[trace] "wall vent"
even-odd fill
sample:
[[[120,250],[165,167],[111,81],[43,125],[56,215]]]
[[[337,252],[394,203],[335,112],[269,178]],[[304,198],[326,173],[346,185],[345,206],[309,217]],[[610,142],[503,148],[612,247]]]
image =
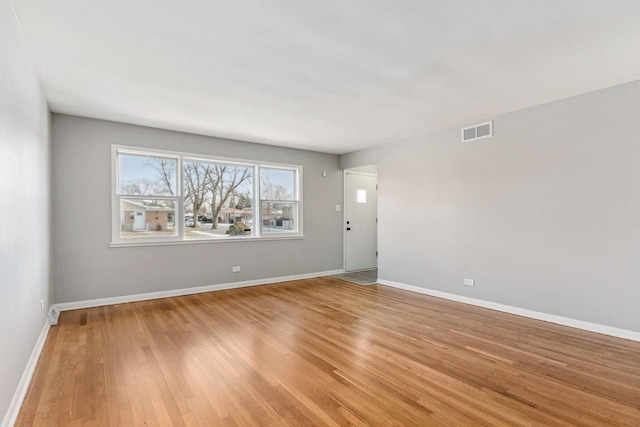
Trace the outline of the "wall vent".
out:
[[[491,137],[493,136],[493,121],[490,121],[483,123],[464,128],[462,129],[461,134],[462,142],[468,142]]]

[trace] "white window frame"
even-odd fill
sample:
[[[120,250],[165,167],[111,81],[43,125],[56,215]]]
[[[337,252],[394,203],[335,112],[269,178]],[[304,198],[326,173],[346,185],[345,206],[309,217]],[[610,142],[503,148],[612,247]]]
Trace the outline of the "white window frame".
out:
[[[262,199],[260,192],[255,196],[259,205],[260,215],[259,231],[262,236],[274,237],[301,234],[302,226],[302,166],[296,166],[276,164],[270,164],[262,163],[256,173],[260,174],[261,168],[275,170],[289,171],[294,172],[293,194],[291,200],[272,200]],[[262,217],[262,204],[265,203],[292,203],[296,205],[297,217],[295,222],[296,232],[290,232],[284,231],[279,233],[271,231],[267,233],[263,232],[264,224]],[[256,181],[260,181],[261,177],[259,175]],[[260,191],[260,188],[256,189]]]
[[[112,172],[112,183],[111,187],[112,199],[112,230],[111,247],[130,246],[145,246],[179,244],[224,243],[243,241],[303,239],[303,196],[302,191],[303,167],[299,165],[260,162],[251,160],[230,158],[199,154],[130,146],[113,144],[111,152]],[[252,234],[245,236],[233,236],[217,238],[185,239],[185,215],[183,181],[183,165],[184,161],[197,161],[217,163],[224,163],[253,168],[253,217]],[[144,156],[163,157],[176,159],[176,196],[144,196],[120,194],[119,175],[119,162],[118,157],[119,153]],[[294,202],[298,205],[297,214],[297,232],[279,232],[262,233],[262,203],[260,189],[260,168],[288,170],[295,171],[295,189],[294,200],[282,202]],[[121,237],[121,200],[130,198],[149,199],[169,199],[175,201],[175,218],[176,236],[138,237],[130,239]]]

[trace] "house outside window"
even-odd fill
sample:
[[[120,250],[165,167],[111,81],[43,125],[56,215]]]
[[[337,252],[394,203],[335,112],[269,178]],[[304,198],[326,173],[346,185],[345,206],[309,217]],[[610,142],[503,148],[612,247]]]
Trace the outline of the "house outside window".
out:
[[[246,240],[302,237],[302,193],[301,189],[302,167],[297,165],[266,164],[236,159],[231,159],[114,145],[112,149],[113,163],[113,182],[112,245],[185,243],[189,242]]]

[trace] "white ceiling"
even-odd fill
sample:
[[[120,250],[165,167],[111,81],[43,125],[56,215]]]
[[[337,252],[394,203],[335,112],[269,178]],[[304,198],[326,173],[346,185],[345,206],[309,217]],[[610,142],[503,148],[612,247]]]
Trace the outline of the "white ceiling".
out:
[[[339,154],[386,143],[417,139],[434,131],[491,117],[495,115],[640,79],[640,0],[620,0],[305,0],[11,0],[32,53],[51,111],[201,134]]]

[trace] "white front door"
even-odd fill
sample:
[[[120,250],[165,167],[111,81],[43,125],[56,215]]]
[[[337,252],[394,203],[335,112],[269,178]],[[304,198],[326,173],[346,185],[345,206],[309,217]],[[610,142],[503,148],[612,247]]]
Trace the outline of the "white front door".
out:
[[[146,230],[146,216],[144,211],[134,211],[134,219],[133,230],[135,231],[139,231]]]
[[[345,271],[353,271],[377,268],[377,175],[350,171],[345,171],[344,179],[345,183],[344,219],[345,239]]]

